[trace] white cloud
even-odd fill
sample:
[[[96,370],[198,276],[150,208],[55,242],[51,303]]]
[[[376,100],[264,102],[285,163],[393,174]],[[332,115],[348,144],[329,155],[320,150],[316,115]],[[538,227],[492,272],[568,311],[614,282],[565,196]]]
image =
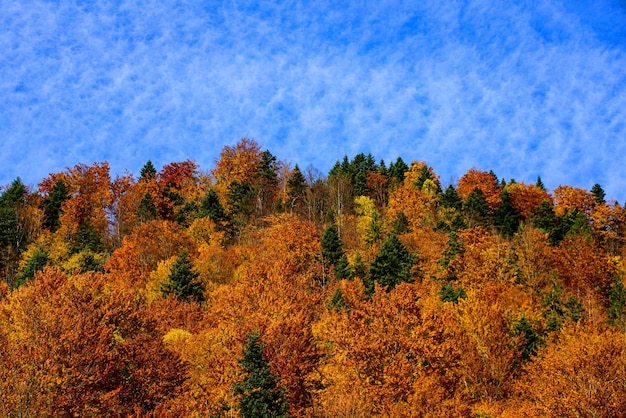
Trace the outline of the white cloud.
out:
[[[597,2],[603,13],[590,14],[571,5],[545,1],[529,6],[513,2],[461,1],[409,5],[394,1],[365,5],[357,3],[266,3],[253,5],[214,1],[210,6],[164,2],[97,2],[82,8],[68,2],[56,4],[39,1],[0,4],[0,69],[0,135],[4,144],[0,159],[0,184],[19,176],[32,183],[66,166],[108,159],[117,174],[128,168],[136,174],[148,158],[158,164],[193,157],[206,170],[212,166],[222,147],[248,135],[279,157],[306,167],[310,163],[324,171],[344,155],[370,151],[378,159],[426,160],[446,180],[459,177],[473,165],[504,177],[533,182],[538,174],[550,188],[565,183],[588,188],[599,181],[611,196],[624,201],[625,169],[619,158],[626,150],[626,65],[625,42],[616,26],[626,27],[626,15],[606,2]]]

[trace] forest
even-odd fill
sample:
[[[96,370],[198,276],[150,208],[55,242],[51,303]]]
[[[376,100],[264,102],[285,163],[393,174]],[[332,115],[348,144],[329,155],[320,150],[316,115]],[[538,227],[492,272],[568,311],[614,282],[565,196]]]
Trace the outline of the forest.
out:
[[[111,175],[108,163],[78,164],[28,187],[19,178],[0,190],[0,411],[1,417],[89,416],[133,417],[626,417],[626,209],[614,201],[608,201],[599,183],[588,190],[565,185],[548,192],[539,177],[531,184],[498,178],[495,173],[471,168],[454,184],[443,186],[434,168],[421,161],[376,161],[373,156],[361,154],[340,159],[327,174],[282,161],[250,138],[223,148],[213,167],[203,170],[193,161],[171,162],[158,170],[149,159],[138,174]]]

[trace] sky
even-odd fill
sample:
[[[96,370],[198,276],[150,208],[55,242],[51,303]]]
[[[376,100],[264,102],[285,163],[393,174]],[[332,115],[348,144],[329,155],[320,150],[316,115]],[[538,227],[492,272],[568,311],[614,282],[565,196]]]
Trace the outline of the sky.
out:
[[[192,159],[206,172],[213,168],[224,146],[236,144],[242,137],[250,137],[281,160],[327,173],[336,161],[362,152],[390,162],[401,156],[405,161],[427,161],[445,185],[455,183],[468,169],[493,170],[499,178],[534,183],[539,175],[549,190],[565,184],[589,190],[597,182],[605,189],[607,199],[626,199],[626,0],[518,0],[364,1],[108,0],[0,0],[0,186],[20,177],[24,183],[34,186],[49,175],[80,163],[109,162],[113,176],[129,171],[137,176],[148,159],[159,169],[167,163]]]

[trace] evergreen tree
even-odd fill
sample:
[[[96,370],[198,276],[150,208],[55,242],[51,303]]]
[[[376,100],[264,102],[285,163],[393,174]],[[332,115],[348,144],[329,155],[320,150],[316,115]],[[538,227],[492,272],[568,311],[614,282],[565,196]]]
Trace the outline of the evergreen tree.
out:
[[[596,183],[593,187],[592,186],[591,192],[594,196],[597,203],[601,205],[606,203],[605,197],[605,193],[603,189],[600,185]]]
[[[43,269],[47,264],[49,260],[49,256],[47,252],[40,248],[38,248],[32,255],[29,259],[21,273],[18,278],[18,286],[23,284],[29,280],[33,280],[35,273]]]
[[[21,227],[20,214],[26,204],[26,189],[19,176],[0,196],[0,273],[5,281],[10,285],[14,285],[20,255],[26,244],[26,238],[24,228]]]
[[[61,178],[59,178],[52,187],[50,194],[43,200],[44,208],[44,215],[43,226],[47,228],[52,232],[54,232],[60,227],[60,215],[63,213],[62,208],[62,203],[70,199],[69,189]]]
[[[413,185],[419,190],[423,190],[422,189],[426,181],[429,180],[433,181],[440,191],[440,187],[438,179],[434,176],[431,170],[427,165],[423,165],[420,171],[420,175],[416,181]]]
[[[343,295],[343,293],[340,288],[337,288],[331,300],[327,305],[328,310],[329,309],[333,309],[337,311],[340,311],[348,307],[348,305]]]
[[[153,178],[156,178],[157,172],[151,160],[148,160],[147,162],[142,168],[140,172],[140,180],[146,180],[146,181]]]
[[[369,279],[365,281],[366,290],[369,295],[373,294],[374,290],[374,282],[377,282],[390,291],[402,282],[406,282],[413,283],[413,278],[412,269],[415,262],[415,257],[406,248],[401,242],[396,235],[392,235],[385,240],[379,252],[372,263],[369,273]]]
[[[461,211],[463,205],[463,201],[461,197],[457,192],[455,188],[450,184],[442,194],[440,199],[440,203],[443,207],[455,209]]]
[[[451,282],[448,282],[441,288],[440,293],[441,300],[444,302],[451,302],[457,304],[459,299],[466,299],[467,296],[462,286],[459,286],[456,290],[453,286]]]
[[[334,274],[337,279],[340,280],[346,279],[351,280],[353,277],[353,273],[348,262],[348,259],[344,253],[335,265],[334,270]]]
[[[325,266],[329,267],[336,264],[345,254],[343,249],[343,245],[339,237],[337,229],[334,223],[327,227],[321,239],[321,250]]]
[[[543,343],[540,337],[533,328],[529,320],[524,315],[514,324],[514,335],[523,337],[522,352],[522,359],[526,361],[530,360],[537,352],[539,348]]]
[[[228,186],[227,199],[230,210],[231,217],[237,226],[242,227],[247,224],[254,209],[254,202],[255,190],[249,183],[245,182],[232,181]]]
[[[363,260],[361,255],[359,251],[357,253],[354,260],[352,268],[353,277],[358,277],[365,281],[368,276],[368,271]]]
[[[504,190],[501,194],[502,202],[496,211],[495,216],[495,223],[501,234],[506,237],[511,237],[516,233],[520,222],[520,217],[519,213],[511,203],[508,191]]]
[[[19,176],[0,196],[0,247],[12,247],[17,250],[21,248],[22,236],[19,226],[19,211],[25,204],[26,189]]]
[[[303,201],[307,187],[307,183],[305,178],[297,165],[296,165],[289,178],[287,182],[287,196],[288,200],[287,205],[291,212]]]
[[[615,326],[621,326],[621,331],[626,331],[626,288],[620,276],[615,276],[613,284],[609,292],[608,298],[609,300],[609,306],[608,313],[609,323]]]
[[[85,250],[97,253],[106,250],[106,246],[102,241],[99,233],[91,224],[90,218],[87,219],[80,223],[76,232],[72,238],[71,242],[70,251],[71,254],[75,254]]]
[[[532,224],[537,228],[541,230],[545,233],[549,233],[555,228],[557,221],[553,206],[548,200],[543,200],[541,204],[536,208],[532,211],[531,220]]]
[[[404,181],[405,174],[409,169],[408,165],[403,161],[401,157],[398,157],[397,160],[389,165],[388,172],[391,178],[395,180],[396,183],[400,183]]]
[[[188,252],[184,249],[173,265],[168,276],[168,280],[162,287],[161,291],[164,296],[173,295],[180,300],[187,302],[200,302],[204,301],[204,288],[201,282],[196,281],[199,275],[197,271],[193,270],[193,266],[188,257]]]
[[[468,196],[463,205],[463,212],[469,227],[482,226],[487,226],[489,219],[489,206],[483,193],[479,188],[475,188]]]
[[[536,184],[536,186],[542,190],[546,190],[545,186],[540,176],[538,176]]]
[[[157,219],[157,208],[154,203],[152,197],[150,193],[145,193],[138,205],[136,213],[138,218],[141,223],[144,223],[152,220]]]
[[[207,217],[217,224],[228,221],[228,217],[223,207],[220,202],[219,197],[217,193],[214,189],[209,189],[208,191],[202,199],[200,205],[199,213],[199,217]]]
[[[443,257],[438,260],[438,264],[446,271],[445,279],[449,281],[457,280],[456,271],[451,265],[451,261],[455,259],[458,255],[464,253],[464,246],[462,242],[458,240],[458,234],[454,231],[450,231],[448,241],[446,247],[442,253]]]
[[[284,390],[277,387],[277,379],[271,372],[268,362],[263,353],[263,346],[260,341],[261,335],[257,332],[248,335],[243,355],[239,362],[244,374],[243,380],[234,386],[234,393],[240,397],[238,407],[241,418],[278,418],[291,416]]]
[[[408,218],[406,217],[405,213],[401,211],[397,214],[396,218],[393,223],[392,234],[399,235],[410,231]]]

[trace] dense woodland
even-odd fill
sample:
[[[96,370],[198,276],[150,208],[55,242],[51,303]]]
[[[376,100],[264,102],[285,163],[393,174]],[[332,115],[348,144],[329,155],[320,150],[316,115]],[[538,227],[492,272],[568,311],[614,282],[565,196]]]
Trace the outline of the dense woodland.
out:
[[[363,153],[337,162],[327,175],[283,162],[251,139],[224,148],[212,169],[203,172],[193,161],[173,162],[157,170],[149,160],[137,176],[129,173],[112,178],[107,163],[79,164],[44,179],[30,188],[17,179],[0,191],[0,377],[0,415],[10,417],[70,416],[417,417],[621,417],[626,412],[626,245],[626,210],[616,202],[607,202],[600,184],[586,190],[565,185],[548,192],[539,178],[532,184],[497,178],[496,174],[471,168],[453,185],[444,187],[434,169],[422,161],[385,163]]]

